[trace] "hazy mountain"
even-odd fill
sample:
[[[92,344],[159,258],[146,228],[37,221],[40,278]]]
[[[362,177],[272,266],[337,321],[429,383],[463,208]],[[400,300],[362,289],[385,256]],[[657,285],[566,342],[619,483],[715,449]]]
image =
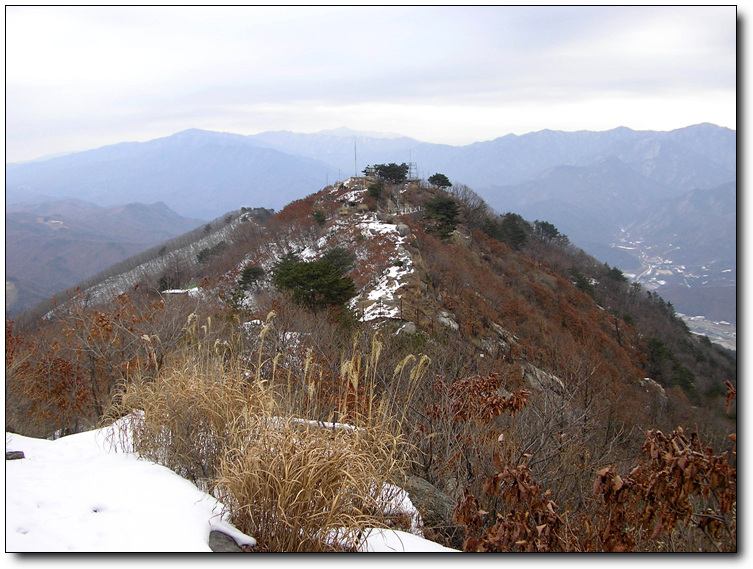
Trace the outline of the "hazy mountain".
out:
[[[414,162],[423,179],[438,171],[447,175],[453,182],[467,184],[491,202],[499,187],[521,184],[540,176],[545,170],[559,166],[589,166],[614,156],[645,177],[679,191],[717,186],[735,179],[736,132],[707,124],[669,132],[635,131],[624,127],[602,132],[566,132],[546,130],[522,135],[509,135],[489,141],[463,146],[432,144],[390,135],[368,136],[343,128],[311,134],[276,131],[249,136],[192,130],[144,143],[125,143],[42,161],[6,166],[6,199],[11,203],[53,196],[83,199],[105,206],[134,201],[150,201],[157,198],[182,215],[210,218],[245,205],[278,208],[329,183],[357,174],[368,164]]]
[[[635,275],[639,281],[655,289],[676,306],[677,310],[690,316],[702,315],[712,319],[736,323],[736,238],[737,234],[736,195],[736,183],[732,182],[709,190],[694,190],[677,197],[660,201],[637,217],[638,221],[628,227],[619,242],[641,264]]]
[[[652,180],[683,190],[716,186],[735,178],[736,158],[736,132],[707,123],[667,132],[636,131],[623,127],[601,132],[585,131],[568,132],[547,130],[520,135],[511,134],[493,140],[458,146],[427,143],[405,137],[389,137],[371,138],[360,133],[331,131],[309,134],[276,131],[250,136],[256,142],[280,150],[326,162],[339,169],[343,177],[352,175],[356,162],[360,171],[367,164],[397,162],[415,162],[419,173],[424,178],[436,172],[445,173],[452,181],[467,184],[483,194],[490,187],[518,184],[536,177],[544,170],[560,165],[585,166],[615,156]]]
[[[181,217],[161,202],[150,205],[135,203],[109,208],[104,208],[79,200],[65,200],[28,205],[9,205],[6,210],[5,260],[6,266],[6,313],[12,315],[26,309],[58,292],[74,286],[86,278],[120,261],[201,225],[201,220]]]
[[[660,238],[661,223],[683,218],[686,210],[670,207],[661,218],[656,215],[664,200],[678,198],[692,190],[711,189],[736,180],[736,131],[709,124],[700,124],[668,132],[638,131],[623,127],[601,132],[545,130],[521,135],[511,135],[463,146],[432,144],[390,134],[356,132],[345,128],[310,134],[276,131],[247,136],[193,129],[145,143],[125,143],[34,162],[6,165],[6,200],[8,204],[65,197],[81,199],[109,207],[128,202],[161,200],[181,215],[207,219],[244,206],[278,208],[336,181],[361,173],[366,164],[414,162],[417,176],[424,179],[437,172],[447,175],[452,182],[466,184],[500,212],[513,211],[529,219],[549,220],[586,252],[637,275],[646,270],[645,260],[635,255],[635,247],[624,243],[626,227],[632,227],[630,239],[649,247],[659,246],[650,240]],[[708,244],[714,234],[729,236],[720,229],[726,218],[708,215],[706,224],[677,224],[677,242],[693,235]],[[704,263],[715,263],[720,247],[702,246],[697,255],[710,255]],[[700,242],[687,239],[686,254]]]
[[[736,131],[708,123],[700,124],[674,130],[667,133],[666,138],[678,143],[698,154],[706,156],[731,171],[736,170]]]
[[[324,185],[328,176],[333,180],[337,171],[322,163],[260,146],[245,136],[196,130],[188,130],[168,137],[142,143],[123,143],[85,152],[76,153],[41,162],[7,165],[6,170],[6,201],[12,203],[37,199],[38,195],[83,199],[104,207],[135,201],[149,202],[159,198],[180,215],[209,219],[243,206],[278,208]]]
[[[687,265],[704,265],[712,258],[718,263],[725,264],[725,268],[734,270],[736,253],[736,183],[732,182],[709,190],[693,190],[675,198],[663,200],[642,215],[640,220],[627,228],[627,234],[651,243],[656,247],[666,251],[665,255],[670,255],[675,263]]]
[[[610,153],[623,161],[638,172],[655,181],[679,190],[687,190],[712,187],[735,178],[735,150],[734,137],[728,155],[720,156],[713,148],[703,147],[700,143],[701,136],[687,142],[685,146],[666,136],[652,136],[633,142],[621,142],[610,149]]]
[[[560,165],[587,166],[611,157],[617,158],[651,180],[679,190],[713,187],[735,179],[736,131],[711,125],[697,125],[678,132],[634,131],[624,127],[602,132],[581,131],[569,133],[565,132],[543,131],[516,137],[512,135],[486,143],[472,145],[475,155],[469,165],[477,173],[473,176],[466,176],[467,183],[482,191],[486,186],[514,184],[533,178],[545,169]],[[491,160],[494,155],[498,158],[494,162],[495,171],[483,169],[479,160]]]
[[[254,143],[284,152],[325,162],[337,170],[338,178],[344,179],[350,176],[359,175],[365,166],[377,163],[406,163],[411,161],[411,149],[423,143],[411,138],[399,136],[368,136],[363,133],[346,129],[338,129],[309,134],[304,134],[287,131],[272,131],[249,136]]]
[[[642,175],[617,158],[609,157],[589,166],[557,166],[546,170],[532,180],[520,184],[494,188],[494,193],[486,192],[487,202],[498,210],[514,211],[526,218],[548,220],[559,226],[580,244],[584,239],[575,236],[582,232],[593,241],[602,242],[610,236],[614,227],[624,226],[632,222],[636,211],[645,207],[658,197],[676,194],[675,190],[654,181]],[[583,215],[608,229],[606,234],[595,231],[593,227],[582,227]],[[583,211],[575,219],[571,219],[573,209]],[[568,214],[558,213],[559,206],[571,210]],[[544,211],[548,216],[541,216]]]

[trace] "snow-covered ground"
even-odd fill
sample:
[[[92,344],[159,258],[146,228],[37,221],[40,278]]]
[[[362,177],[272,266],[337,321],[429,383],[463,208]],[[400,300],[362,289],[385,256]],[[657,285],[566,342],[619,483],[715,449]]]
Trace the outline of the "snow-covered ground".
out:
[[[53,441],[6,433],[6,451],[22,451],[26,458],[6,461],[6,552],[209,552],[209,531],[216,530],[228,534],[240,544],[255,545],[255,540],[234,528],[222,515],[222,505],[213,497],[201,491],[194,485],[166,468],[113,448],[109,428],[67,436]],[[453,551],[415,535],[391,530],[370,530],[360,550],[368,552],[430,552]]]
[[[374,214],[365,217],[358,223],[358,227],[367,238],[379,235],[383,242],[392,244],[393,265],[385,268],[377,281],[356,297],[350,301],[350,307],[355,308],[359,305],[363,305],[361,320],[366,321],[378,318],[397,318],[400,314],[400,310],[398,290],[402,287],[413,272],[412,256],[403,247],[407,239],[399,234],[396,224],[379,222]]]
[[[715,321],[706,319],[704,316],[690,316],[680,313],[676,313],[680,317],[694,334],[707,336],[713,342],[731,350],[736,351],[736,326],[726,321]]]

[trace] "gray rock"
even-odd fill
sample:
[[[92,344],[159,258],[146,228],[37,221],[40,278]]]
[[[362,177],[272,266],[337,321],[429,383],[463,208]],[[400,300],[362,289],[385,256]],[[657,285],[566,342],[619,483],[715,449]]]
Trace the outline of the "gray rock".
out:
[[[668,398],[665,389],[656,381],[647,377],[640,380],[642,386],[646,392],[653,395],[658,403],[659,407],[662,411],[666,411],[668,404]]]
[[[455,319],[454,315],[448,312],[444,311],[439,311],[436,317],[437,322],[455,331],[459,330],[459,326]]]
[[[406,236],[410,233],[410,229],[409,226],[403,223],[398,223],[396,226],[397,233],[401,236]]]
[[[243,550],[235,541],[235,540],[226,534],[218,531],[211,531],[209,535],[209,541],[208,541],[210,548],[213,552],[243,552]]]
[[[525,363],[521,366],[523,377],[533,389],[542,390],[549,390],[559,395],[564,395],[564,385],[561,379],[554,375],[544,371],[537,367],[529,363]]]
[[[398,334],[415,334],[417,330],[415,323],[411,322],[407,322],[398,330]]]
[[[6,460],[11,460],[24,459],[25,457],[23,451],[6,451]]]
[[[491,326],[497,335],[497,341],[502,353],[509,357],[512,353],[513,348],[517,345],[518,341],[516,336],[495,323],[491,323]]]
[[[455,501],[447,494],[443,492],[424,479],[416,476],[407,476],[405,481],[403,487],[408,493],[411,501],[418,510],[421,515],[425,527],[433,527],[438,528],[445,527],[452,524],[452,515],[455,505]]]

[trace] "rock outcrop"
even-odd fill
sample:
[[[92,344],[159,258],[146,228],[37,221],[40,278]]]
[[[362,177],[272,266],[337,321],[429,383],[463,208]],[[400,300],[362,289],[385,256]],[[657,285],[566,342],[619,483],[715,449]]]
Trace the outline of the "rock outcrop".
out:
[[[244,552],[243,548],[236,543],[235,540],[226,534],[218,531],[211,531],[209,535],[209,543],[210,549],[214,552],[219,552],[223,553],[228,552]]]

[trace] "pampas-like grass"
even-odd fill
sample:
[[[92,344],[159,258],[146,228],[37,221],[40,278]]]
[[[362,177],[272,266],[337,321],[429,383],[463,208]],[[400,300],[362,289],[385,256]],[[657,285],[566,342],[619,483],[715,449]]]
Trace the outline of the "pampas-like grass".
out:
[[[359,535],[368,527],[386,527],[385,506],[381,490],[393,475],[397,462],[393,454],[394,443],[379,428],[335,429],[289,420],[272,420],[268,417],[247,416],[241,429],[233,430],[233,436],[239,439],[232,452],[221,463],[217,486],[219,497],[229,510],[231,520],[239,529],[253,536],[266,548],[273,551],[300,552],[348,550],[356,547]]]
[[[250,359],[235,356],[241,352],[234,345],[219,349],[215,342],[202,342],[198,334],[151,379],[128,383],[111,415],[129,417],[133,449],[142,457],[166,466],[222,500],[234,525],[253,536],[268,551],[325,551],[354,549],[362,532],[368,527],[385,527],[390,523],[385,513],[389,509],[384,489],[405,471],[407,456],[401,417],[395,415],[396,401],[388,396],[376,398],[373,377],[382,345],[374,340],[371,354],[366,356],[354,350],[341,366],[345,394],[362,387],[358,414],[343,396],[338,416],[357,419],[357,424],[345,425],[319,419],[324,412],[316,407],[314,366],[306,358],[305,382],[291,387],[289,370],[278,369],[278,357],[262,358],[262,346],[271,317],[261,334],[257,357]],[[417,372],[410,374],[411,385],[416,381]],[[189,322],[193,331],[198,330],[195,322]],[[405,364],[395,374],[402,375]]]

